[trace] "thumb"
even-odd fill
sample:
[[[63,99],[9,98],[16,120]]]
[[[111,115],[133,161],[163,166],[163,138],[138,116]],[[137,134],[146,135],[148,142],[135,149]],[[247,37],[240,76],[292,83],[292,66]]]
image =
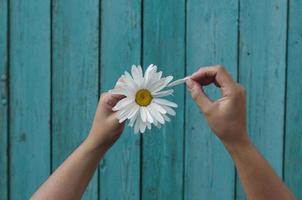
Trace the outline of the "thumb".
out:
[[[202,111],[203,112],[209,108],[210,105],[211,107],[212,102],[207,96],[204,92],[200,84],[193,80],[192,79],[188,79],[186,82],[187,86],[191,93],[192,98],[200,108]]]
[[[125,97],[121,95],[111,94],[107,92],[103,93],[102,92],[100,99],[100,107],[104,109],[102,111],[106,113],[104,114],[109,114],[113,112],[112,109],[116,104],[119,101]]]

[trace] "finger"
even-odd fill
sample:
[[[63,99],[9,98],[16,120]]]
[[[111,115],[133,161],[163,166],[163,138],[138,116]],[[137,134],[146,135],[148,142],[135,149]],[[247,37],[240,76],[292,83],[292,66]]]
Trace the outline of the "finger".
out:
[[[100,102],[103,107],[104,105],[105,110],[109,112],[112,112],[112,108],[117,104],[117,102],[124,98],[125,98],[125,96],[116,94],[112,94],[105,92],[107,93],[102,93],[100,98]]]
[[[193,80],[189,79],[186,82],[187,86],[191,93],[191,95],[193,99],[201,109],[203,113],[204,112],[212,105],[212,102],[207,96],[204,92],[200,85],[200,84]]]
[[[220,65],[214,65],[216,66],[203,67],[201,68],[196,72],[191,75],[191,79],[198,82],[202,85],[207,85],[211,83],[215,83],[218,87],[227,87],[235,84],[235,82],[232,78],[230,74]]]
[[[126,97],[124,95],[116,94],[110,94],[112,99],[112,103],[115,104],[112,106],[115,106],[117,102]]]

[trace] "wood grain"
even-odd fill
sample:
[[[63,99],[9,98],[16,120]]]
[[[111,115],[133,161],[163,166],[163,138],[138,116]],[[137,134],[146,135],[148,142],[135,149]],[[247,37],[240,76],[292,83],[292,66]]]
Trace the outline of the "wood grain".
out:
[[[302,2],[298,0],[267,0],[263,1],[245,0],[182,0],[176,1],[144,0],[91,0],[87,1],[57,0],[0,0],[0,200],[27,199],[48,176],[51,171],[55,170],[82,141],[88,134],[97,104],[100,91],[104,92],[112,88],[119,77],[125,70],[129,71],[132,64],[143,64],[145,68],[152,63],[158,65],[165,75],[172,74],[177,78],[181,78],[192,73],[202,66],[216,64],[224,64],[233,77],[245,86],[247,92],[249,132],[252,140],[273,167],[298,198],[302,198],[301,184],[302,180],[301,166],[302,158],[302,116],[302,84],[301,80],[302,68],[302,28],[301,24]],[[109,151],[102,161],[85,194],[83,199],[246,199],[239,178],[235,174],[233,162],[223,146],[210,130],[204,118],[183,86],[176,86],[174,96],[170,98],[178,104],[177,115],[161,129],[154,128],[143,135],[135,135],[132,129],[127,127],[120,139]],[[204,89],[213,100],[220,96],[219,89],[209,86]]]
[[[50,1],[40,0],[32,0],[24,1],[20,0],[10,1],[10,53],[10,86],[9,91],[10,97],[9,132],[10,150],[10,199],[14,200],[27,199],[47,177],[50,171],[50,92]]]
[[[8,39],[7,35],[8,31],[8,5],[7,0],[0,0],[0,59],[0,175],[1,173],[0,182],[0,200],[8,200],[8,150],[8,103],[9,99],[8,94],[8,54],[7,50],[8,45],[7,41]]]
[[[119,77],[125,70],[129,71],[132,64],[140,64],[141,60],[141,0],[117,0],[115,1],[102,1],[102,6],[101,14],[102,18],[101,25],[101,89],[103,93],[114,87],[115,83]],[[139,199],[140,195],[140,135],[135,135],[130,127],[127,127],[121,137],[107,153],[101,164],[100,171],[100,199]]]
[[[302,32],[301,19],[300,21],[302,10],[302,1],[294,0],[289,2],[289,13],[288,36],[288,59],[287,66],[288,64],[287,75],[287,86],[286,117],[286,133],[285,142],[284,167],[284,178],[286,183],[294,193],[297,199],[302,199],[302,189],[301,191],[302,177],[301,167],[302,159],[302,102],[302,81],[301,77],[302,71]]]
[[[186,108],[186,147],[185,154],[186,158],[185,167],[185,199],[234,199],[234,194],[235,176],[233,162],[223,146],[211,131],[206,121],[193,101],[188,93]],[[189,75],[200,68],[198,67],[216,64],[224,64],[227,69],[236,80],[237,75],[237,30],[238,4],[237,0],[212,1],[208,0],[196,1],[198,0],[192,0],[188,2],[187,9],[187,71]],[[220,95],[218,89],[213,86],[206,89],[206,93],[213,99],[217,99]]]
[[[143,135],[143,145],[142,180],[142,199],[182,199],[183,195],[183,155],[184,147],[183,143],[184,135],[184,85],[174,87],[174,95],[167,98],[178,104],[177,113],[176,117],[171,117],[172,121],[167,123],[160,129],[153,127],[151,131],[147,130]],[[173,75],[175,79],[183,78],[185,75],[185,1],[181,0],[176,3],[172,0],[165,1],[157,0],[145,0],[143,17],[144,21],[144,45],[143,58],[145,68],[152,63],[158,65],[158,70],[163,71],[163,75]],[[170,10],[167,12],[167,7]]]
[[[245,87],[247,92],[248,110],[248,130],[254,144],[258,147],[260,151],[273,167],[280,177],[282,173],[284,122],[284,112],[286,57],[286,24],[287,8],[286,1],[278,0],[256,1],[248,0],[240,2],[240,60],[239,77],[240,81]],[[237,199],[244,199],[245,196],[241,187],[237,187]]]
[[[54,171],[83,140],[88,135],[95,111],[98,99],[98,75],[99,71],[98,58],[99,51],[98,46],[99,39],[98,34],[99,5],[97,0],[85,1],[61,1],[55,0],[53,3],[53,62],[52,85],[52,105],[53,117],[52,121],[53,131],[53,147],[52,145],[53,155],[52,159]],[[98,199],[97,172],[89,185],[84,195],[83,199]]]

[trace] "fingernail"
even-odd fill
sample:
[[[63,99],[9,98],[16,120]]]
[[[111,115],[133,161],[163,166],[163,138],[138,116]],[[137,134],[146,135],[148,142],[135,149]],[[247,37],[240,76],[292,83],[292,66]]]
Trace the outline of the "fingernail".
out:
[[[189,79],[186,80],[186,84],[188,89],[191,90],[194,85],[193,81],[189,78]]]

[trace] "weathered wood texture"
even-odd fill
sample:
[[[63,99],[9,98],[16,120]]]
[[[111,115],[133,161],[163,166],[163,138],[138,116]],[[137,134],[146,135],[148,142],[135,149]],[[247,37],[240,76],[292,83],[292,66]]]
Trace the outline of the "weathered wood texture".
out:
[[[7,0],[0,0],[0,59],[0,177],[0,200],[8,200],[8,141],[8,84],[8,77],[7,79],[8,73],[8,42],[7,44],[8,36],[8,4]]]
[[[290,0],[289,5],[288,43],[287,76],[286,120],[285,146],[284,165],[284,178],[286,183],[295,194],[298,199],[302,199],[302,172],[301,168],[302,158],[302,77],[301,79],[302,71],[302,28],[301,24],[302,6],[302,1],[298,0]]]
[[[302,81],[302,28],[301,24],[302,2],[298,0],[267,0],[263,1],[247,0],[146,0],[90,0],[86,1],[58,0],[0,0],[0,199],[27,199],[48,176],[83,140],[88,134],[100,93],[112,88],[115,82],[125,70],[130,70],[131,64],[142,64],[145,68],[152,63],[157,65],[164,75],[171,74],[178,79],[195,71],[202,66],[216,64],[224,64],[233,77],[246,87],[248,104],[248,128],[252,140],[279,175],[283,177],[298,199],[302,198],[301,186],[302,182],[301,164],[302,160]],[[178,104],[177,115],[161,129],[154,128],[143,135],[135,135],[131,128],[127,128],[116,144],[111,148],[102,161],[83,199],[246,199],[231,158],[210,129],[183,85],[175,87],[175,94],[169,98]],[[220,96],[219,89],[209,86],[205,91],[213,100]]]
[[[184,134],[184,85],[174,87],[175,94],[171,99],[178,104],[177,112],[177,116],[171,117],[172,121],[160,129],[155,128],[150,131],[149,130],[143,135],[142,158],[143,156],[142,169],[142,199],[182,199],[183,195],[183,154],[184,148],[183,144]],[[143,61],[145,68],[152,63],[158,65],[159,70],[163,71],[164,75],[174,74],[175,79],[185,77],[185,1],[181,0],[176,3],[174,0],[163,1],[159,0],[145,0],[144,5],[143,20],[144,18],[143,29],[144,48],[143,51]]]
[[[9,133],[10,156],[9,160],[10,172],[10,196],[12,200],[27,199],[47,177],[50,171],[50,104],[51,100],[50,95],[50,11],[50,1],[44,0],[29,0],[27,1],[19,0],[10,1],[9,13],[10,15],[10,27],[9,44],[10,50],[9,54],[10,64],[9,74],[10,78],[9,91],[10,96]]]
[[[247,92],[248,110],[248,128],[250,136],[252,140],[276,171],[279,176],[282,176],[283,149],[284,123],[285,76],[286,68],[286,46],[287,6],[286,1],[280,0],[273,0],[261,1],[248,0],[244,1],[240,1],[240,36],[239,75],[239,80],[245,87]],[[238,183],[237,192],[237,199],[243,199],[245,195]]]
[[[186,110],[185,144],[186,145],[185,156],[185,175],[184,179],[185,191],[185,199],[234,199],[234,179],[235,181],[234,167],[230,157],[221,144],[210,130],[204,118],[192,100],[190,94],[187,95]],[[237,76],[237,30],[238,4],[237,0],[211,1],[213,0],[189,0],[187,7],[187,69],[187,73],[190,74],[198,69],[202,66],[223,63],[230,72],[235,80]],[[218,89],[211,87],[205,91],[211,98],[216,98],[220,95]]]
[[[99,66],[98,62],[99,50],[99,36],[98,32],[99,14],[99,0],[82,1],[66,0],[64,1],[54,0],[52,9],[53,17],[52,29],[53,33],[52,41],[53,53],[52,59],[53,63],[52,77],[52,156],[53,170],[66,159],[66,158],[83,140],[89,132],[91,123],[93,118],[98,99],[98,78]],[[83,198],[92,200],[98,198],[97,173],[96,173]]]
[[[101,90],[104,92],[114,87],[115,83],[121,74],[125,71],[129,71],[132,64],[137,64],[141,63],[141,0],[118,0],[116,1],[102,1],[101,12],[101,69],[100,73],[101,79]],[[104,158],[100,166],[100,183],[99,187],[100,193],[100,199],[139,199],[140,195],[140,135],[135,135],[130,127],[127,127],[121,138],[117,141]]]

